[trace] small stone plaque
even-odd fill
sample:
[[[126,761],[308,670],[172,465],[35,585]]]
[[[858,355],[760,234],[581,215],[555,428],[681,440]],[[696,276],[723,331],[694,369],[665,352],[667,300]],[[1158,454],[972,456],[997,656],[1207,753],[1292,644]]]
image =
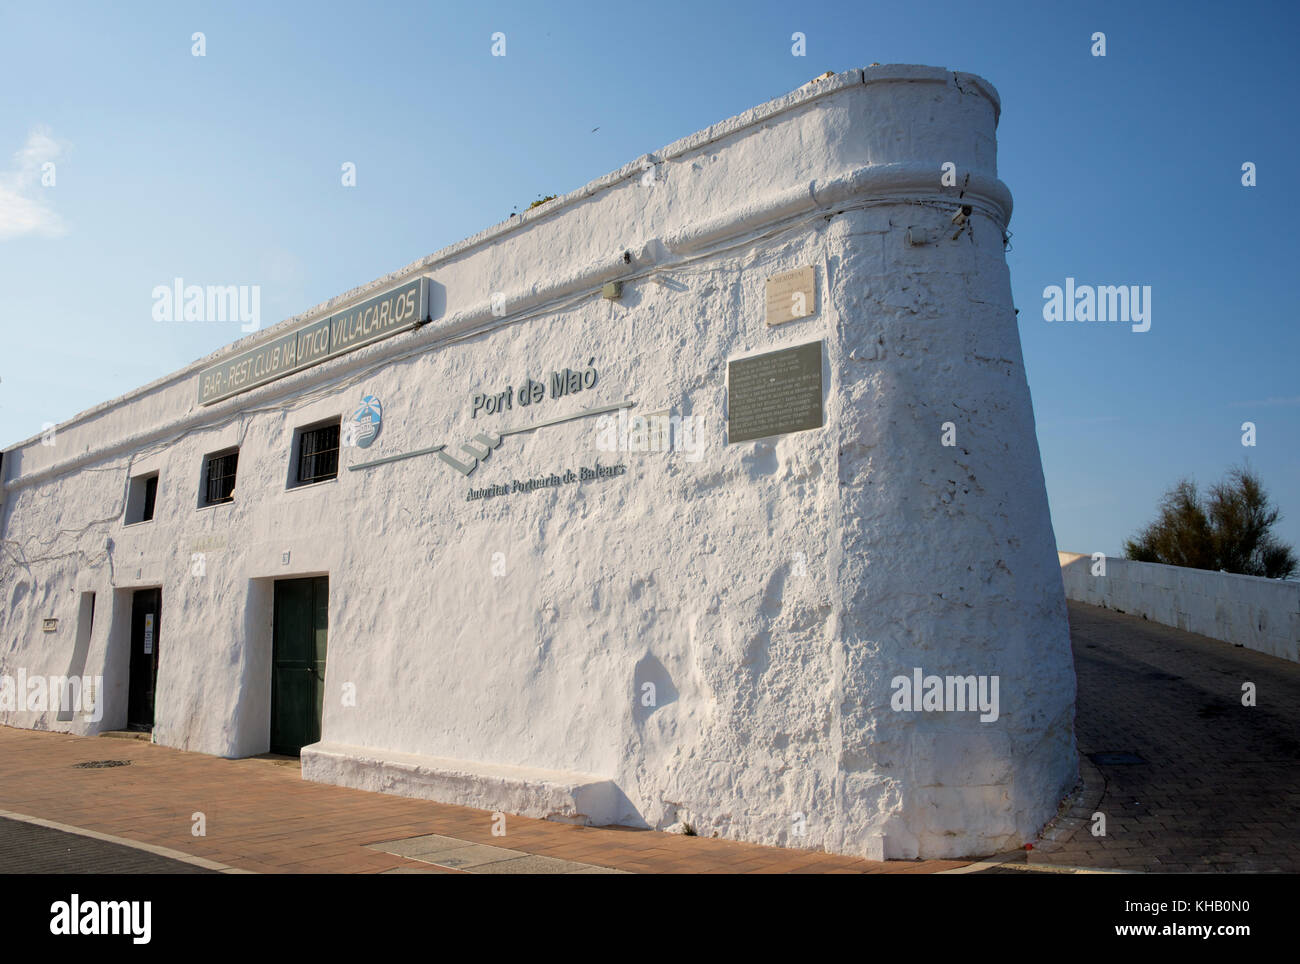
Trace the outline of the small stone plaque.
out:
[[[816,310],[816,281],[814,267],[808,266],[778,274],[766,280],[766,323],[770,326],[777,325],[813,315]]]
[[[728,362],[728,444],[783,434],[820,428],[824,425],[822,401],[822,342],[812,343]]]

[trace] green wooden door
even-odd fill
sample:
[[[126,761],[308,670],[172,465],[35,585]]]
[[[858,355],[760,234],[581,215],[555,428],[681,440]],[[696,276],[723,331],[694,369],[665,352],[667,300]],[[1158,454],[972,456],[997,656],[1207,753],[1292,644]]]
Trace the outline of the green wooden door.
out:
[[[327,644],[328,604],[328,576],[276,581],[273,612],[273,656],[270,748],[272,752],[297,755],[302,747],[320,740]]]

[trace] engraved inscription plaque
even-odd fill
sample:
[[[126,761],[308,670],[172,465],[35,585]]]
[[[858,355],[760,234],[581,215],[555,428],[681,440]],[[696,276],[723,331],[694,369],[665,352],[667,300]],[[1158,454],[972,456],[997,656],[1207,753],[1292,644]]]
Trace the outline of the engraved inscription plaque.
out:
[[[781,324],[812,315],[816,312],[816,288],[815,271],[811,265],[779,274],[767,279],[765,292],[766,308],[766,323],[770,326]]]
[[[822,342],[812,343],[728,362],[728,444],[777,435],[821,428],[824,424],[822,401]]]

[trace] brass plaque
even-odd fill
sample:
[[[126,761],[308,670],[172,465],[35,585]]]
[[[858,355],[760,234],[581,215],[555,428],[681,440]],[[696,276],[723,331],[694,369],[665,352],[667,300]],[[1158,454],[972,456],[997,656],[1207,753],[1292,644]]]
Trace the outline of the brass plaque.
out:
[[[728,444],[772,436],[820,428],[824,425],[822,398],[822,342],[812,343],[728,362]]]
[[[813,315],[816,311],[816,275],[812,265],[781,273],[766,280],[766,322],[770,327]]]

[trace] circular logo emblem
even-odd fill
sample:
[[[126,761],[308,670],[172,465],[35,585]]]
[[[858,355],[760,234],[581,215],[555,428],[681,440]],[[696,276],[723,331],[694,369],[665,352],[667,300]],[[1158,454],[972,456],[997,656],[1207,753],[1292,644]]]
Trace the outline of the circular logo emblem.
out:
[[[356,445],[361,448],[368,448],[378,435],[380,431],[382,422],[382,406],[380,401],[375,395],[365,395],[362,400],[360,406],[352,413],[352,418],[356,426],[354,436]]]

